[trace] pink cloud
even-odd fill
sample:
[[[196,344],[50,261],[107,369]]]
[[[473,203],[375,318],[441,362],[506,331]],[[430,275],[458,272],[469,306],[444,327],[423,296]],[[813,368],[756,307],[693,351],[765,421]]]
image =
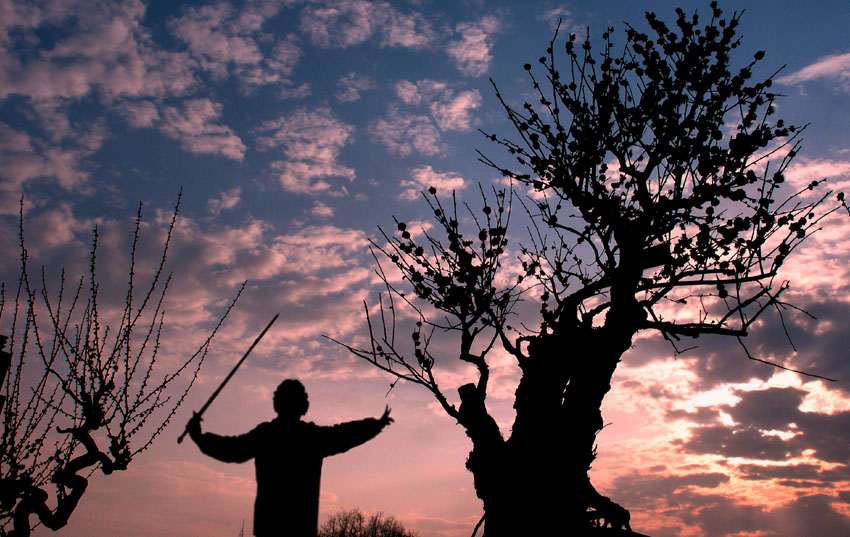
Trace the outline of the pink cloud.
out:
[[[207,208],[210,213],[214,215],[218,215],[225,210],[233,209],[241,200],[241,193],[242,191],[240,187],[236,187],[223,192],[221,192],[218,198],[209,199],[207,203]]]
[[[163,113],[163,121],[160,127],[163,133],[181,142],[181,148],[194,153],[209,154],[217,154],[239,161],[243,159],[246,148],[242,141],[229,127],[215,123],[221,115],[222,105],[207,99],[192,99],[184,102],[182,108],[166,107]]]
[[[431,166],[423,166],[411,170],[411,179],[402,181],[401,185],[403,189],[399,197],[403,199],[412,201],[419,197],[420,191],[424,191],[431,187],[435,187],[439,191],[451,191],[464,189],[466,185],[465,180],[460,176],[451,172],[447,172],[443,173],[434,171]]]
[[[317,200],[310,211],[313,216],[320,218],[329,218],[333,217],[335,212],[333,208]]]
[[[233,7],[225,3],[219,3],[186,10],[185,14],[170,23],[173,33],[187,44],[192,55],[198,59],[202,67],[220,78],[226,76],[229,64],[258,64],[262,59],[262,55],[256,43],[250,36],[240,35],[257,29],[254,24],[248,27],[240,27],[237,20],[233,20],[235,14]]]
[[[437,102],[432,103],[430,107],[432,115],[438,125],[442,130],[461,131],[468,131],[472,129],[475,123],[475,119],[472,115],[471,112],[479,107],[482,101],[480,93],[476,90],[462,92],[455,96],[447,97]]]
[[[545,10],[538,15],[537,19],[541,21],[546,21],[553,30],[558,27],[559,23],[562,33],[565,29],[570,33],[575,33],[580,41],[583,37],[582,32],[585,29],[580,25],[574,22],[571,17],[572,13],[570,9],[565,6],[557,6]]]
[[[257,323],[267,322],[273,313],[281,313],[281,323],[286,329],[268,337],[270,345],[300,342],[298,357],[309,351],[307,342],[319,337],[333,327],[334,333],[344,335],[360,328],[361,300],[371,285],[372,272],[366,265],[368,260],[366,236],[362,231],[327,225],[297,227],[286,233],[275,233],[271,226],[261,221],[254,221],[240,227],[216,226],[183,219],[174,244],[180,255],[172,258],[172,268],[177,276],[174,289],[168,301],[172,319],[179,319],[179,329],[186,330],[208,320],[220,305],[221,300],[243,281],[249,280],[249,287],[240,301],[241,320],[232,322],[233,337],[248,337]],[[225,347],[231,335],[220,342]]]
[[[850,178],[850,161],[844,160],[820,159],[811,159],[803,157],[797,157],[785,172],[786,179],[796,188],[802,188],[814,181],[828,179],[831,187],[840,189],[844,188]]]
[[[375,2],[368,0],[342,0],[334,2],[325,1],[313,3],[301,13],[300,29],[315,45],[326,48],[331,47],[345,48],[363,43],[376,34],[381,34],[381,46],[413,48],[423,48],[428,46],[436,39],[436,33],[420,13],[403,13],[392,4],[387,2]]]
[[[391,152],[406,156],[416,151],[426,156],[432,156],[443,152],[445,148],[440,139],[440,131],[468,131],[477,123],[471,112],[481,105],[481,95],[476,89],[458,92],[448,83],[429,79],[414,82],[403,80],[397,82],[394,88],[396,94],[403,103],[410,106],[426,106],[429,115],[402,112],[397,104],[391,104],[387,115],[372,123],[370,129],[374,139],[386,146]]]
[[[101,90],[104,98],[111,99],[122,96],[180,95],[195,84],[191,61],[186,54],[165,52],[154,47],[149,32],[140,25],[146,8],[141,2],[130,0],[122,2],[52,3],[42,8],[32,7],[24,13],[18,12],[6,26],[5,59],[0,65],[0,98],[13,94],[25,94],[35,99],[76,98],[84,96],[96,88]],[[18,42],[7,33],[13,28],[20,30],[22,35],[35,36],[34,32],[44,24],[60,25],[70,21],[73,31],[62,37],[48,50],[41,51],[34,60],[29,56],[24,62],[14,45],[27,52],[41,45],[37,38]]]
[[[17,192],[21,185],[27,180],[53,174],[58,170],[55,162],[51,163],[43,156],[36,152],[32,138],[26,133],[16,131],[4,123],[0,123],[0,173],[0,177],[4,177],[3,188],[11,193]],[[65,179],[80,180],[83,176],[78,172],[73,172],[70,177],[64,173]],[[13,198],[19,198],[15,194]]]
[[[66,530],[71,535],[119,534],[128,537],[144,537],[153,533],[165,537],[177,537],[185,535],[213,535],[228,534],[238,535],[245,518],[245,534],[250,534],[252,505],[256,486],[249,465],[237,467],[223,465],[213,466],[204,461],[193,447],[184,443],[180,451],[173,453],[169,461],[138,460],[124,472],[117,472],[106,478],[94,478]],[[134,498],[145,497],[146,508],[142,509],[126,494],[128,490],[134,491]],[[162,442],[176,443],[170,435],[164,437]]]
[[[454,91],[448,82],[424,79],[414,83],[407,80],[402,80],[395,84],[395,93],[405,104],[412,105],[418,105],[423,103],[432,103],[441,99],[449,98],[453,96]]]
[[[374,32],[373,4],[365,0],[343,0],[339,2],[322,2],[314,4],[302,11],[300,28],[310,39],[313,44],[323,47],[337,47],[344,48],[365,42]]]
[[[469,90],[458,92],[448,83],[426,79],[415,83],[407,80],[403,80],[395,84],[395,93],[405,104],[415,106],[426,104],[435,123],[444,131],[469,131],[476,122],[470,113],[479,107],[482,101],[480,93],[476,90]]]
[[[69,141],[61,141],[66,136],[71,136],[70,132],[56,133],[60,140],[56,142],[34,138],[26,133],[17,131],[0,121],[0,179],[0,191],[3,195],[0,204],[0,214],[16,214],[23,186],[26,182],[38,179],[47,179],[55,181],[63,188],[68,190],[85,188],[89,175],[83,163],[87,157],[99,149],[105,137],[105,131],[102,124],[96,123],[88,130],[79,130],[77,138]]]
[[[263,123],[258,131],[271,133],[257,138],[258,145],[263,149],[282,148],[286,159],[274,162],[271,167],[280,174],[279,179],[285,190],[301,194],[335,193],[342,194],[346,192],[344,185],[335,189],[328,179],[334,177],[344,178],[350,181],[355,178],[355,171],[339,162],[340,151],[352,139],[354,127],[337,119],[327,107],[314,110],[300,109],[289,115]]]
[[[403,80],[395,84],[395,94],[406,104],[411,105],[418,105],[422,101],[422,97],[420,93],[419,87],[417,84],[407,80]]]
[[[156,104],[150,101],[134,101],[122,103],[119,107],[119,112],[131,126],[138,128],[149,128],[154,126],[161,118],[158,110]]]
[[[178,219],[167,269],[174,274],[166,305],[168,313],[165,337],[169,357],[192,351],[188,348],[198,342],[179,336],[188,333],[203,333],[213,318],[220,313],[242,282],[250,282],[236,309],[241,313],[229,321],[216,346],[239,353],[240,342],[254,331],[256,323],[267,322],[273,313],[280,312],[288,330],[270,337],[270,341],[302,341],[301,353],[308,352],[306,340],[319,337],[333,326],[337,335],[346,335],[360,327],[361,299],[372,285],[366,237],[363,231],[329,225],[294,227],[289,232],[279,233],[267,222],[253,219],[238,226],[219,226],[214,219],[193,220],[182,216]],[[72,281],[85,271],[93,222],[79,219],[66,207],[38,213],[30,217],[33,231],[27,235],[31,241],[31,263],[36,267],[47,257],[62,253]],[[100,233],[99,258],[120,260],[102,265],[99,271],[104,299],[122,303],[123,296],[120,291],[126,283],[126,255],[132,235],[132,224],[125,220],[103,220],[98,221]],[[142,281],[149,277],[171,213],[163,209],[145,219],[138,253],[137,279]]]
[[[217,78],[222,79],[233,73],[244,83],[253,86],[269,84],[279,84],[291,91],[294,85],[289,78],[300,58],[301,51],[293,36],[285,37],[277,42],[266,52],[268,37],[262,30],[266,20],[279,12],[280,5],[276,3],[263,3],[246,6],[237,10],[230,4],[221,3],[186,10],[182,16],[170,21],[172,32],[187,45],[191,56],[196,59],[201,67]]]
[[[825,56],[819,59],[813,63],[795,72],[780,77],[775,80],[779,83],[789,85],[793,85],[818,79],[837,79],[845,89],[849,87],[850,79],[850,53]]]
[[[404,156],[410,155],[414,150],[426,156],[434,156],[444,151],[444,147],[440,140],[440,134],[428,116],[404,113],[392,106],[389,113],[384,117],[377,120],[370,126],[370,130],[375,140],[383,144],[389,151]]]
[[[476,22],[466,23],[459,23],[455,28],[456,33],[460,34],[460,38],[450,43],[447,48],[447,52],[454,62],[459,71],[465,75],[475,77],[483,75],[488,70],[493,57],[491,53],[492,45],[492,37],[501,29],[501,23],[495,15],[486,15]]]
[[[430,46],[436,38],[435,33],[428,22],[419,13],[405,14],[391,8],[390,4],[382,3],[379,11],[385,14],[385,18],[382,22],[382,45],[391,47],[422,48]]]
[[[288,38],[278,42],[264,59],[262,63],[244,67],[240,70],[239,75],[245,83],[254,85],[275,84],[281,86],[281,97],[302,97],[309,94],[309,84],[303,83],[297,86],[290,78],[302,54],[301,48],[295,42],[293,38]]]
[[[341,102],[353,102],[360,99],[360,92],[376,88],[374,81],[367,76],[352,72],[340,78],[337,84],[338,90],[336,97]]]
[[[365,253],[367,243],[365,235],[361,230],[346,229],[328,225],[308,226],[286,235],[277,236],[274,240],[274,250],[283,255],[284,262],[278,268],[283,271],[290,271],[305,274],[313,274],[318,266],[324,269],[335,268],[342,268],[350,266],[353,256]]]

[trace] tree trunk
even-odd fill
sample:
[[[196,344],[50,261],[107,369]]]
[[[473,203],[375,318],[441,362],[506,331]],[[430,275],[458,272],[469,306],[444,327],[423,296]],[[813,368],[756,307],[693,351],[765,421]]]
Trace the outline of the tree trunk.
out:
[[[484,504],[485,518],[484,537],[513,537],[519,535],[581,536],[586,535],[628,535],[629,512],[595,491],[589,480],[588,471],[595,456],[595,437],[602,426],[601,405],[620,357],[630,344],[630,337],[612,338],[606,329],[580,330],[575,338],[541,336],[533,340],[521,365],[523,374],[516,393],[515,406],[517,416],[510,438],[504,442],[495,424],[485,425],[491,418],[483,407],[483,402],[472,404],[476,395],[471,390],[462,395],[462,415],[470,419],[465,425],[474,444],[466,466],[473,474],[477,494]]]

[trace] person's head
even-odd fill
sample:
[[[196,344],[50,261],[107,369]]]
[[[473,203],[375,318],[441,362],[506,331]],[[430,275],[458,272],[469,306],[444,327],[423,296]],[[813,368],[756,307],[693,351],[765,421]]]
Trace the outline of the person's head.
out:
[[[304,386],[300,381],[292,379],[286,379],[279,385],[274,394],[273,401],[273,407],[280,417],[294,419],[299,419],[306,413],[309,406],[308,397]]]

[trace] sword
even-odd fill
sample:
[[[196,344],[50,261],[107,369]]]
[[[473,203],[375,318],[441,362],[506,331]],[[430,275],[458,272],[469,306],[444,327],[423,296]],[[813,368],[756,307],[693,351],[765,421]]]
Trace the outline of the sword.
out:
[[[277,319],[280,314],[276,314],[262,331],[238,362],[198,412],[194,414],[192,420],[200,418],[219,394],[241,365]],[[186,429],[178,439],[178,443],[182,443],[182,441],[188,432],[189,426],[187,423]]]

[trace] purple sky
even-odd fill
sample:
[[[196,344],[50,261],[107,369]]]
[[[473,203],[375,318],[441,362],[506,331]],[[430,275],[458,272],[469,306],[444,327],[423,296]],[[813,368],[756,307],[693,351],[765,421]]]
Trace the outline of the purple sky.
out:
[[[397,422],[373,442],[325,462],[321,516],[346,508],[391,514],[425,537],[467,537],[482,513],[463,463],[471,445],[426,391],[400,384],[386,397],[391,380],[321,337],[364,342],[363,298],[374,304],[378,288],[366,242],[397,217],[410,223],[426,222],[428,211],[417,192],[432,185],[476,202],[478,184],[494,184],[494,172],[476,161],[475,149],[503,157],[477,130],[509,132],[489,80],[513,103],[528,98],[530,87],[522,67],[544,53],[559,18],[563,29],[599,36],[610,25],[621,43],[624,20],[643,28],[645,9],[671,21],[674,4],[660,1],[565,2],[382,0],[220,2],[0,0],[0,239],[5,252],[16,252],[18,202],[23,194],[30,263],[83,275],[93,226],[100,227],[103,286],[119,297],[126,278],[126,255],[138,202],[145,203],[141,259],[152,260],[181,187],[184,202],[169,263],[174,276],[167,304],[166,360],[177,360],[199,342],[243,281],[249,282],[186,406],[156,445],[117,476],[95,477],[63,535],[186,536],[236,537],[243,523],[250,529],[254,489],[252,464],[228,465],[203,457],[191,443],[175,443],[191,410],[199,407],[265,324],[278,311],[282,317],[206,415],[206,430],[238,434],[273,416],[269,395],[283,377],[301,378],[313,404],[306,418],[322,424],[379,415],[388,403]],[[606,402],[593,478],[602,492],[632,510],[634,529],[657,537],[849,535],[850,521],[850,361],[846,347],[850,316],[850,220],[846,212],[828,220],[785,266],[782,278],[792,281],[787,297],[817,316],[817,321],[790,309],[784,319],[798,351],[789,346],[777,316],[766,316],[748,339],[754,355],[838,379],[828,384],[748,361],[735,340],[705,338],[698,349],[676,358],[659,338],[643,335],[622,362]],[[850,186],[850,7],[844,2],[735,2],[720,4],[729,13],[743,8],[741,64],[759,49],[767,52],[758,74],[765,77],[780,67],[778,116],[807,127],[803,149],[786,175],[793,186],[828,177],[833,191]],[[518,369],[506,354],[493,363],[490,410],[508,433]],[[470,374],[447,356],[436,368],[451,397]],[[14,282],[17,258],[10,254],[0,265],[1,280]],[[686,1],[680,7],[707,13],[709,3]]]

